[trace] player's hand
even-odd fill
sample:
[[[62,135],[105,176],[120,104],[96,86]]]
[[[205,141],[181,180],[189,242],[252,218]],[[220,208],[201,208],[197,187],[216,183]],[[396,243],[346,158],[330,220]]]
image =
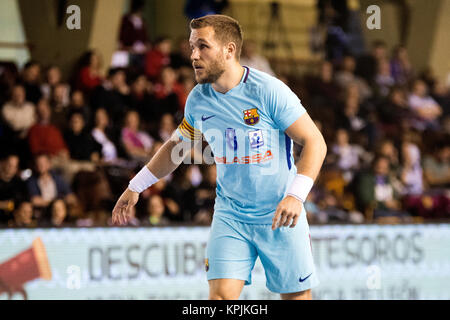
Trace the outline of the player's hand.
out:
[[[303,204],[302,202],[294,197],[290,196],[286,196],[278,205],[274,216],[272,226],[272,230],[274,230],[278,227],[285,226],[290,226],[292,229],[296,225],[300,216],[302,210]]]
[[[127,188],[120,197],[117,202],[112,212],[112,223],[115,225],[122,225],[126,224],[129,218],[130,218],[131,208],[136,205],[139,198],[139,193],[134,192]]]

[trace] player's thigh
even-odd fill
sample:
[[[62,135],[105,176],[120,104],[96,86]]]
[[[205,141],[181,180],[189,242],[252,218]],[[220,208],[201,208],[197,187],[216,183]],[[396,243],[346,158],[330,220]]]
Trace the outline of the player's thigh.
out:
[[[237,300],[239,297],[245,283],[245,280],[235,279],[213,279],[208,281],[209,285],[209,300]]]
[[[292,293],[284,293],[280,294],[282,300],[312,300],[312,296],[311,289]]]
[[[254,266],[257,256],[257,251],[253,244],[248,240],[245,226],[233,220],[215,216],[212,222],[209,239],[207,244],[205,262],[207,281],[218,279],[229,279],[244,280],[246,285],[251,283],[251,272]]]

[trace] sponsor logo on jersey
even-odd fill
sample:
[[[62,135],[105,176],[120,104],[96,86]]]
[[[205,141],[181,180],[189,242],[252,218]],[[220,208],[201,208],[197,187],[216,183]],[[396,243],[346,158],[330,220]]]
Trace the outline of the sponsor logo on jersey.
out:
[[[273,159],[273,154],[272,156],[271,150],[267,150],[264,154],[262,153],[255,154],[251,156],[247,156],[239,157],[235,156],[233,159],[224,157],[215,157],[216,163],[221,164],[244,164],[263,163],[269,161]]]

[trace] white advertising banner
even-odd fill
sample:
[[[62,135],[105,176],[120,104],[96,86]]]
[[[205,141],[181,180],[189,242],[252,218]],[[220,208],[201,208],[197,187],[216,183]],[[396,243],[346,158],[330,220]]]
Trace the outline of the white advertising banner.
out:
[[[0,299],[120,299],[208,299],[208,289],[204,260],[204,254],[209,232],[208,227],[167,227],[163,228],[76,228],[54,229],[0,229]],[[312,247],[320,284],[313,291],[313,299],[450,299],[450,224],[426,224],[422,225],[344,225],[310,226]],[[264,271],[258,258],[252,274],[252,284],[244,288],[241,299],[279,299],[279,295],[266,290]]]

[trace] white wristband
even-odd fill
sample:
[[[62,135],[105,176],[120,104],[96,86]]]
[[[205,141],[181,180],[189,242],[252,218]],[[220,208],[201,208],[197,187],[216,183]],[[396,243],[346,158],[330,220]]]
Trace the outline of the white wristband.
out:
[[[148,166],[144,166],[136,175],[132,180],[130,180],[128,188],[132,191],[140,193],[158,181],[159,179],[155,177],[147,167]]]
[[[314,183],[313,179],[307,176],[301,174],[297,174],[288,190],[287,195],[293,196],[302,202],[306,202],[305,201]]]

